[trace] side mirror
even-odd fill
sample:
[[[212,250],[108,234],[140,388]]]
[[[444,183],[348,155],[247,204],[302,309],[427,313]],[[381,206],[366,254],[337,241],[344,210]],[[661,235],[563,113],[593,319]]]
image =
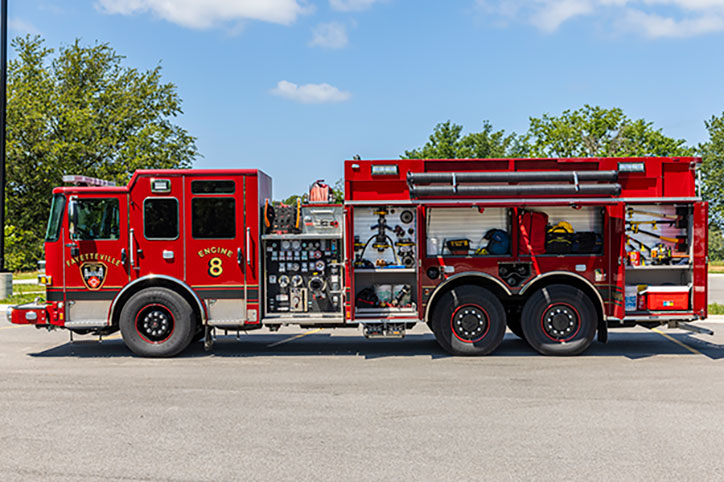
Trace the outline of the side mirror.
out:
[[[69,231],[70,239],[76,239],[77,217],[78,213],[77,206],[77,199],[72,196],[69,202],[68,209]]]

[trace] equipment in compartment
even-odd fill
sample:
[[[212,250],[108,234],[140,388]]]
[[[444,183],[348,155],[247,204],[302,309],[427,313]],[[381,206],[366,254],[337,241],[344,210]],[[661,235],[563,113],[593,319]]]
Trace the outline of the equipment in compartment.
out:
[[[659,266],[689,264],[690,234],[688,230],[690,213],[688,207],[658,205],[653,206],[627,207],[626,212],[626,232],[628,265],[635,267],[644,266],[649,264]]]
[[[690,286],[649,286],[638,291],[638,309],[642,311],[684,311],[689,309]]]
[[[404,208],[399,214],[400,224],[391,225],[390,220],[396,219],[392,216],[397,214],[397,209],[383,206],[375,208],[360,208],[355,210],[354,267],[360,269],[407,269],[414,268],[416,263],[416,232],[414,211]],[[374,233],[365,240],[363,233],[368,229],[365,225],[370,226],[369,230]],[[369,222],[375,222],[371,227]]]
[[[575,232],[570,223],[563,221],[553,226],[548,228],[546,234],[546,253],[555,254],[568,254],[573,252],[573,247],[575,239]]]
[[[268,234],[274,233],[278,234],[301,233],[302,229],[301,201],[298,198],[295,205],[289,206],[282,204],[275,206],[267,199],[265,202],[263,213],[264,223],[264,231]]]
[[[519,254],[541,254],[545,252],[546,237],[546,233],[548,222],[548,214],[541,212],[524,210],[519,213],[518,218],[520,228],[519,249]]]
[[[384,284],[380,283],[365,287],[357,293],[355,305],[358,308],[365,308],[369,309],[376,308],[389,308],[414,309],[415,306],[412,300],[412,287],[408,284]]]

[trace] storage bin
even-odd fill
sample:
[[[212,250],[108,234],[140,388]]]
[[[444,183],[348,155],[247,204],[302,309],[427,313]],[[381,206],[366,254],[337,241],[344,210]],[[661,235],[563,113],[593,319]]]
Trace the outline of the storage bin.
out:
[[[637,303],[638,287],[636,286],[625,286],[625,311],[629,312],[636,311],[637,307]]]
[[[643,291],[639,293],[639,297],[643,297],[643,304],[639,299],[639,307],[644,306],[647,311],[685,311],[689,309],[690,290],[690,286],[650,286]]]

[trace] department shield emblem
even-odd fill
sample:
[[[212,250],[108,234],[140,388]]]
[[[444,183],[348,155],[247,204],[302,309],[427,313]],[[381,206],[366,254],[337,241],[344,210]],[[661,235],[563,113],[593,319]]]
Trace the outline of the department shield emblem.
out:
[[[94,261],[92,262],[86,262],[80,265],[81,276],[86,287],[91,290],[97,290],[101,288],[105,281],[108,269],[105,263]]]

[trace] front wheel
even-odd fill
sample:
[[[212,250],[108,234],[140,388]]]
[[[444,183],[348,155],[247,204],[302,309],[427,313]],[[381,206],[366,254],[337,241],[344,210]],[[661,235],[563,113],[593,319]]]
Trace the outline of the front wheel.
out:
[[[184,350],[190,343],[195,333],[195,325],[193,317],[193,311],[185,299],[175,292],[164,288],[151,288],[139,292],[132,296],[124,306],[120,316],[120,328],[124,342],[137,355],[148,357],[172,357]]]
[[[595,308],[589,297],[582,291],[569,285],[555,284],[543,288],[534,293],[525,303],[522,311],[521,322],[523,333],[529,344],[538,352],[545,355],[576,355],[581,353],[589,347],[594,338],[597,325],[597,316]]]
[[[506,319],[504,307],[497,297],[487,289],[470,285],[464,285],[453,289],[443,295],[432,311],[432,319],[433,331],[438,342],[448,353],[455,355],[486,355],[493,352],[502,342],[506,327]]]

